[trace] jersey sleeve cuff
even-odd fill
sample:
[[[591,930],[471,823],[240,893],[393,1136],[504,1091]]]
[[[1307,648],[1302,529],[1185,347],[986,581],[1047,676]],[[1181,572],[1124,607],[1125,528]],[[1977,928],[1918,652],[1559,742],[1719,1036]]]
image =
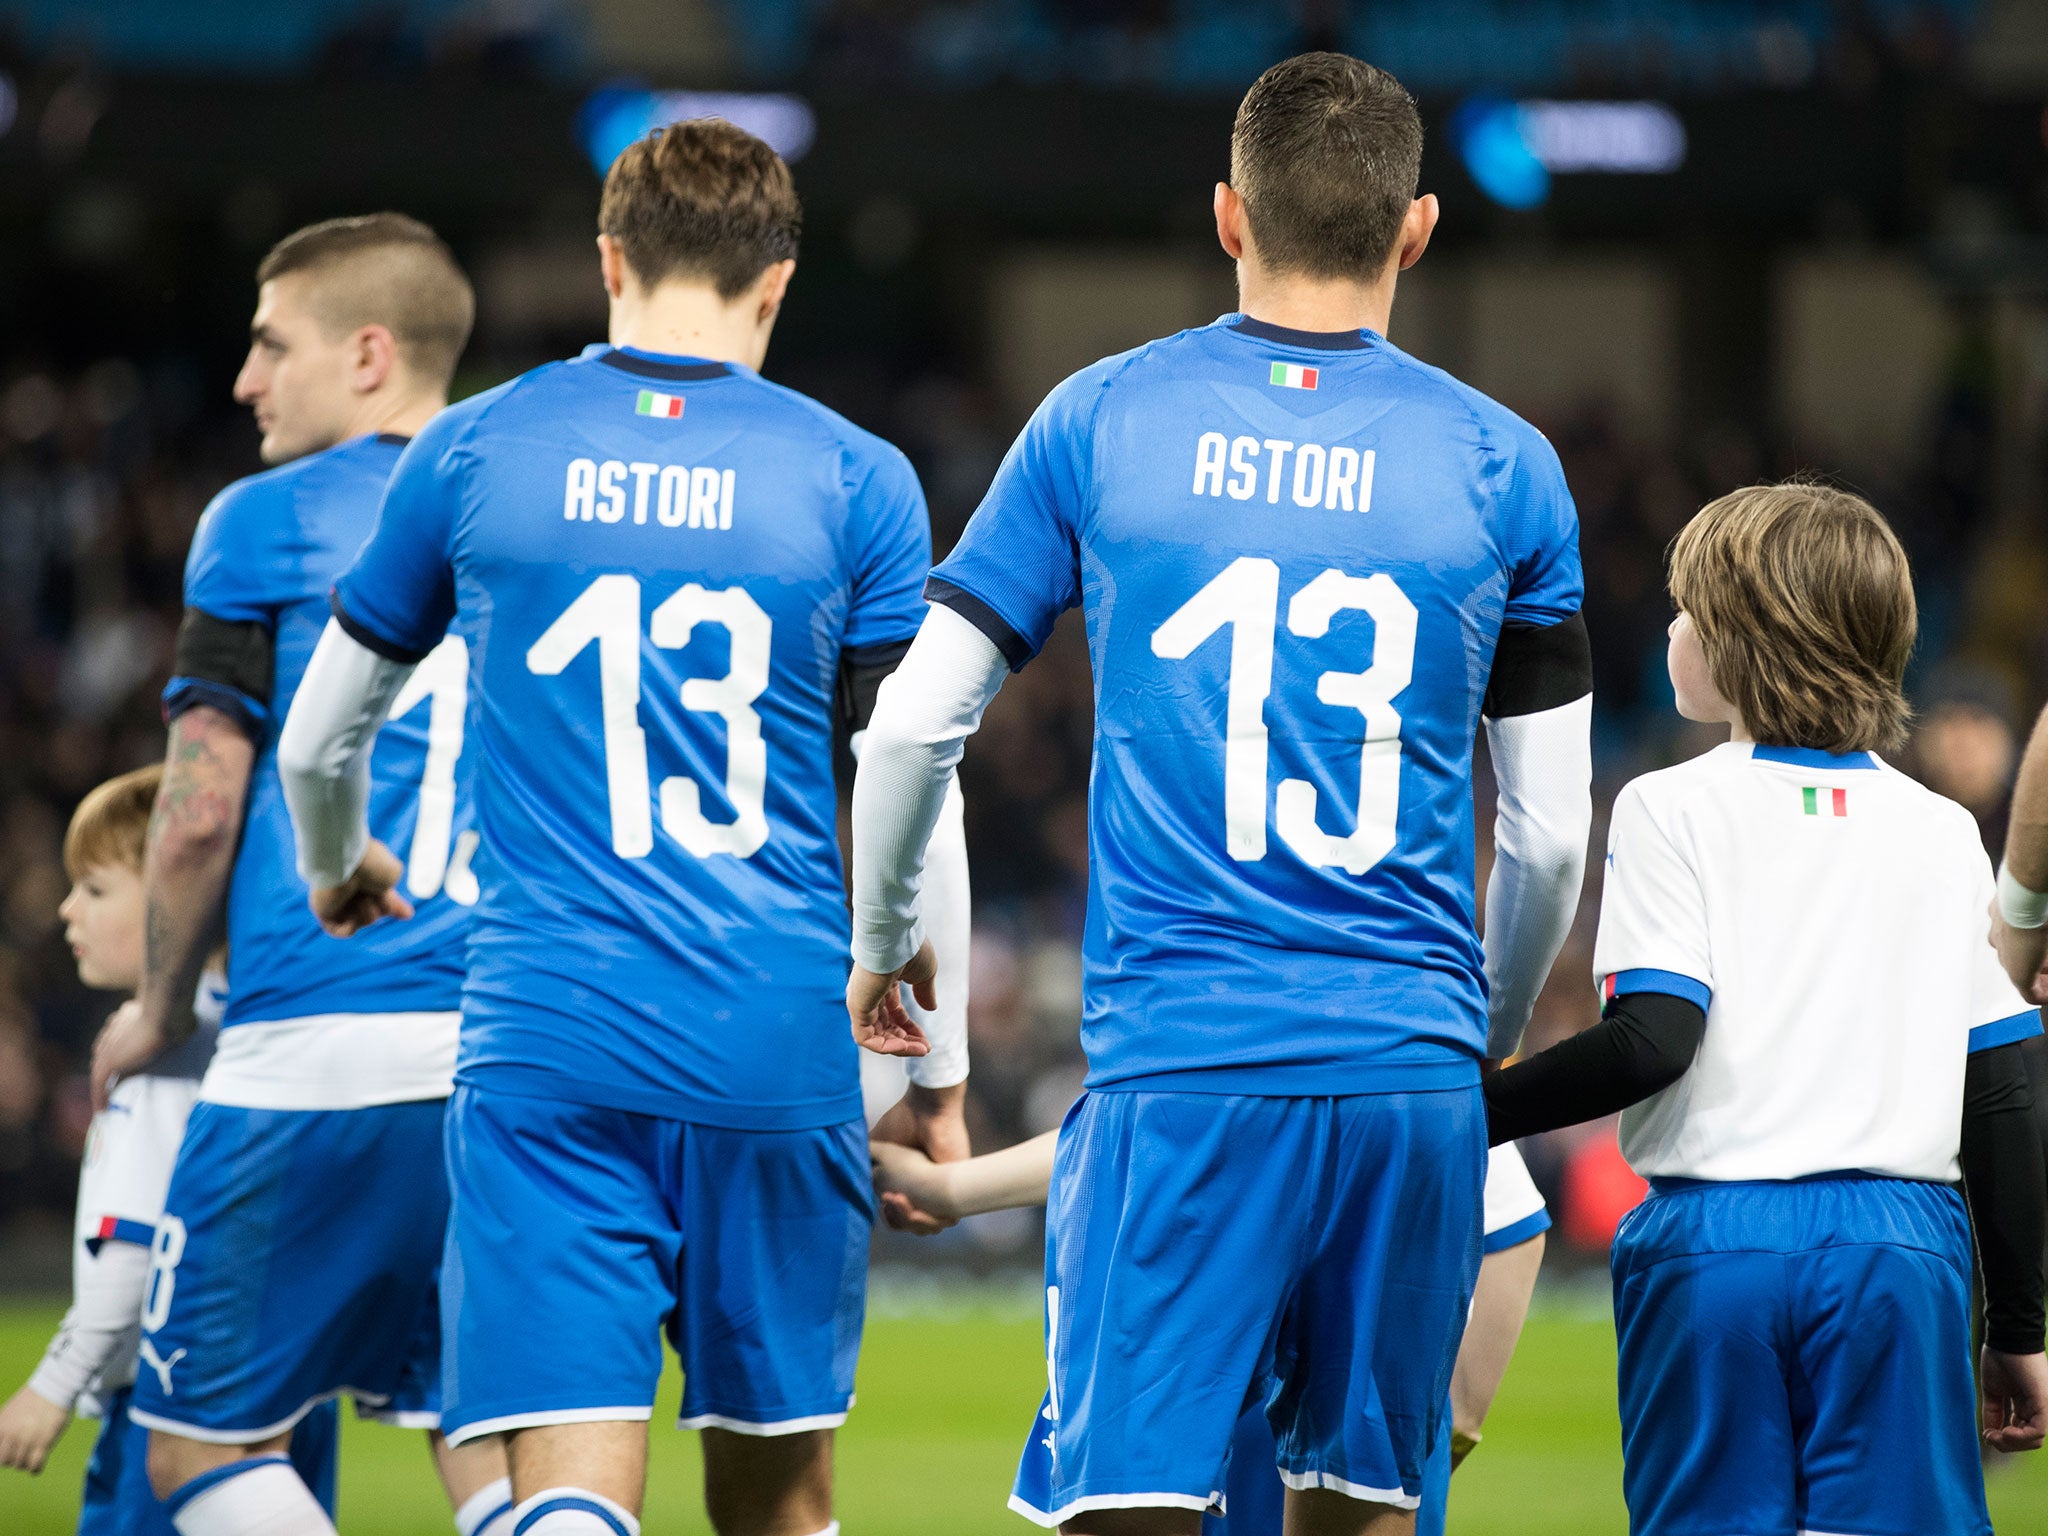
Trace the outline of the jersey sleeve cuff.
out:
[[[1711,988],[1705,983],[1681,973],[1651,968],[1641,968],[1613,972],[1605,978],[1601,991],[1603,1001],[1636,993],[1660,993],[1692,1002],[1704,1012],[1708,1010],[1711,998]]]
[[[853,960],[864,968],[880,976],[898,970],[915,957],[926,939],[922,920],[913,920],[906,928],[897,921],[864,921],[856,914],[851,945]]]
[[[2039,1010],[2029,1010],[1972,1028],[1969,1033],[1968,1052],[1974,1054],[2040,1036],[2044,1031]]]
[[[1489,1255],[1518,1246],[1550,1229],[1552,1222],[1547,1209],[1540,1209],[1498,1230],[1485,1233],[1482,1242],[1482,1253]]]
[[[88,1254],[97,1257],[102,1247],[111,1242],[124,1242],[148,1248],[153,1244],[156,1230],[155,1223],[103,1215],[94,1232],[83,1241]]]
[[[162,697],[162,714],[167,725],[192,708],[202,706],[214,708],[224,714],[253,742],[261,744],[269,735],[271,719],[268,707],[229,685],[202,678],[175,676],[167,684]]]
[[[341,586],[338,582],[330,591],[329,603],[331,614],[342,631],[366,649],[388,660],[407,666],[417,665],[434,649],[433,645],[414,647],[388,637],[366,624],[348,610]]]
[[[984,600],[949,580],[935,574],[927,578],[924,591],[927,601],[953,610],[983,633],[997,648],[1012,672],[1021,670],[1037,653],[1038,649]]]

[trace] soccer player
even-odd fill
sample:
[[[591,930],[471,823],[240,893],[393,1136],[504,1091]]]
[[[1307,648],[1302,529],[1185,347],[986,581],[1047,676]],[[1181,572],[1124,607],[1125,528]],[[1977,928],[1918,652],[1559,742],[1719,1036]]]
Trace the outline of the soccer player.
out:
[[[131,1423],[127,1410],[135,1377],[151,1249],[175,1158],[218,1027],[225,980],[211,968],[201,982],[194,1033],[180,1046],[116,1085],[110,1105],[92,1121],[80,1174],[71,1306],[30,1380],[0,1410],[0,1465],[39,1474],[74,1411],[103,1420],[87,1473],[78,1526],[80,1536],[175,1536],[147,1478],[147,1431]],[[143,867],[146,830],[161,777],[161,766],[149,766],[100,784],[80,801],[66,834],[63,859],[73,885],[60,909],[82,983],[133,994],[143,966]],[[294,1464],[331,1516],[334,1500],[337,1411],[329,1402],[304,1419],[291,1445]]]
[[[463,637],[451,637],[390,708],[394,722],[371,768],[371,813],[381,833],[407,852],[390,905],[417,904],[415,920],[352,946],[322,934],[291,864],[290,828],[275,764],[276,734],[322,629],[332,580],[371,532],[381,491],[405,441],[439,410],[472,321],[471,289],[442,241],[415,219],[383,213],[313,225],[282,240],[261,263],[251,346],[235,392],[255,413],[269,470],[226,488],[206,511],[187,562],[186,611],[165,704],[171,735],[146,861],[146,962],[135,1011],[115,1016],[95,1048],[94,1095],[191,1035],[190,997],[203,959],[226,929],[231,984],[219,1041],[186,1132],[155,1241],[133,1420],[150,1428],[149,1474],[183,1536],[327,1533],[333,1526],[282,1454],[312,1405],[347,1390],[362,1411],[432,1430],[439,1400],[436,1280],[448,1205],[439,1149],[454,1060],[463,947],[476,886],[462,755],[468,664]],[[501,1455],[491,1447],[437,1455],[466,1536],[507,1502]]]
[[[1215,208],[1220,242],[1237,262],[1242,312],[1088,368],[1056,388],[1023,431],[959,544],[927,586],[935,606],[873,718],[854,801],[855,960],[847,1000],[857,1033],[914,1044],[897,983],[930,984],[936,956],[920,931],[919,861],[951,768],[1005,675],[1029,662],[1063,609],[1084,607],[1097,687],[1083,1031],[1089,1089],[1060,1133],[1048,1208],[1046,1299],[1055,1468],[1039,1520],[1077,1532],[1192,1532],[1219,1497],[1234,1424],[1261,1382],[1297,1533],[1397,1532],[1411,1528],[1480,1257],[1481,1059],[1510,1054],[1575,908],[1588,826],[1590,681],[1575,514],[1554,452],[1526,423],[1384,340],[1398,272],[1422,256],[1438,209],[1415,195],[1422,139],[1414,102],[1385,72],[1338,54],[1309,54],[1275,65],[1244,98]],[[1473,915],[1472,741],[1484,716],[1502,788],[1485,951]]]
[[[1489,1157],[1484,1195],[1482,1261],[1451,1385],[1451,1413],[1445,1416],[1428,1464],[1416,1528],[1427,1536],[1442,1536],[1451,1474],[1481,1439],[1481,1429],[1526,1317],[1551,1221],[1518,1150],[1509,1144]],[[1058,1139],[1056,1131],[1004,1150],[954,1162],[936,1163],[910,1147],[877,1141],[871,1148],[880,1201],[893,1226],[924,1231],[982,1212],[1045,1203]],[[1284,1485],[1273,1471],[1277,1450],[1261,1401],[1240,1415],[1231,1448],[1224,1516],[1205,1515],[1203,1536],[1282,1536]],[[1012,1505],[1026,1514],[1046,1507],[1056,1426],[1048,1419],[1049,1396],[1027,1442]]]
[[[598,244],[613,341],[454,406],[419,436],[397,468],[374,537],[337,585],[335,614],[286,729],[287,786],[318,908],[342,932],[389,906],[392,866],[361,821],[361,761],[393,694],[453,621],[473,628],[479,650],[479,796],[485,852],[448,1146],[455,1188],[447,1261],[444,1423],[452,1440],[507,1434],[521,1536],[634,1536],[665,1327],[686,1372],[681,1427],[701,1429],[711,1523],[725,1536],[804,1536],[837,1529],[831,1513],[831,1435],[851,1404],[873,1207],[856,1051],[839,1010],[848,944],[832,767],[835,724],[856,729],[922,620],[930,535],[921,489],[900,452],[758,373],[795,265],[800,209],[787,167],[764,143],[716,119],[670,127],[627,149],[606,175]],[[925,1150],[964,1156],[964,1019],[935,1019],[937,1050],[915,1062],[907,1118]]]
[[[1623,1108],[1621,1147],[1652,1193],[1622,1224],[1612,1249],[1627,1501],[1637,1536],[1989,1533],[1973,1407],[1992,1450],[2034,1450],[2048,1431],[2048,1359],[2043,1353],[2044,1174],[2018,1042],[2041,1033],[2039,1013],[2016,994],[1984,941],[1993,877],[1971,814],[1889,768],[1873,754],[1901,740],[1909,711],[1900,687],[1917,628],[1906,555],[1874,507],[1821,484],[1748,487],[1711,503],[1682,531],[1672,551],[1670,675],[1684,717],[1732,727],[1728,744],[1630,783],[1615,804],[1594,967],[1608,1006],[1594,1029],[1492,1076],[1486,1090],[1496,1140]],[[1972,1218],[1987,1309],[1980,1404],[1973,1405],[1970,1296]]]

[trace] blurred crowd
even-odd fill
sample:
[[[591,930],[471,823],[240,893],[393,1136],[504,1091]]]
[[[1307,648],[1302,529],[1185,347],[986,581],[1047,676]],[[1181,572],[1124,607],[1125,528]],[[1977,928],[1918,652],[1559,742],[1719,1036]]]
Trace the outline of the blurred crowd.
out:
[[[70,808],[93,783],[162,753],[158,701],[180,608],[180,566],[199,514],[218,486],[257,467],[247,418],[176,366],[109,359],[66,375],[28,367],[0,380],[0,844],[9,855],[0,868],[0,1227],[20,1217],[62,1222],[88,1117],[84,1070],[92,1036],[115,1000],[78,985],[56,913],[66,885],[58,851]],[[978,917],[972,971],[975,1132],[987,1147],[1055,1126],[1082,1081],[1077,1039],[1092,704],[1087,650],[1071,614],[1044,653],[1000,694],[964,766]],[[1777,449],[1730,425],[1661,451],[1631,443],[1597,413],[1548,423],[1581,512],[1598,697],[1596,806],[1604,808],[1624,779],[1709,744],[1672,713],[1663,668],[1663,551],[1680,524],[1712,494],[1797,467]],[[1912,683],[1920,722],[1901,764],[1973,810],[1995,850],[2027,712],[2042,692],[2037,657],[1987,666],[1956,619],[1976,551],[1987,538],[1988,405],[1962,384],[1937,413],[1916,472],[1865,484],[1914,552],[1926,625]],[[985,389],[932,373],[878,393],[871,380],[789,377],[904,446],[925,480],[941,552],[958,536],[1017,426]],[[1565,1217],[1565,1235],[1595,1251],[1631,1190],[1607,1129],[1594,1126],[1530,1147],[1532,1168]],[[1538,1047],[1595,1020],[1590,946],[1601,862],[1593,858],[1580,921],[1540,1002],[1529,1044]],[[998,1257],[1029,1245],[1031,1224],[992,1219],[954,1239],[954,1251]],[[1488,867],[1491,786],[1483,765],[1479,778],[1480,869]]]

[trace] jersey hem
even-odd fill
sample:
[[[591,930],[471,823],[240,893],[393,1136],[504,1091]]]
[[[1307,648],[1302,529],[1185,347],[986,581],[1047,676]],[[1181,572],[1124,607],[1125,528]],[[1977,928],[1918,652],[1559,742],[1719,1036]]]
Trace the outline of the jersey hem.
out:
[[[863,1105],[857,1082],[844,1094],[829,1100],[790,1104],[752,1104],[625,1088],[572,1077],[543,1068],[494,1063],[458,1065],[455,1086],[494,1094],[561,1101],[717,1128],[744,1131],[790,1131],[828,1128],[863,1119]]]
[[[363,1014],[329,1014],[230,1026],[224,1030],[199,1092],[199,1101],[239,1108],[320,1112],[352,1110],[447,1098],[452,1090],[460,1020],[459,1012],[438,1010]]]
[[[1092,1074],[1084,1085],[1087,1092],[1188,1092],[1250,1097],[1332,1097],[1451,1090],[1476,1087],[1481,1079],[1477,1060],[1463,1056],[1439,1061],[1388,1063],[1342,1063],[1267,1065],[1230,1065],[1131,1075],[1101,1081]]]

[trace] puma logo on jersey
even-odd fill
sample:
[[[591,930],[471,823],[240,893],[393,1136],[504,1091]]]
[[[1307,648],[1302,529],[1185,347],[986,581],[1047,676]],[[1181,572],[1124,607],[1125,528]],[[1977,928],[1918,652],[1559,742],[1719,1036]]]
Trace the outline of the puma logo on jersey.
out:
[[[732,526],[737,474],[731,469],[577,458],[567,466],[563,507],[564,520],[616,524],[629,518],[636,525],[645,525],[651,517],[661,526],[729,530]]]
[[[1248,502],[1262,491],[1265,502],[1277,505],[1285,488],[1297,507],[1370,511],[1376,451],[1242,435],[1227,440],[1221,432],[1203,432],[1198,441],[1191,493]]]
[[[179,1348],[167,1360],[159,1355],[150,1339],[146,1336],[141,1339],[139,1346],[139,1357],[156,1374],[165,1397],[174,1396],[171,1371],[188,1353],[187,1349]]]

